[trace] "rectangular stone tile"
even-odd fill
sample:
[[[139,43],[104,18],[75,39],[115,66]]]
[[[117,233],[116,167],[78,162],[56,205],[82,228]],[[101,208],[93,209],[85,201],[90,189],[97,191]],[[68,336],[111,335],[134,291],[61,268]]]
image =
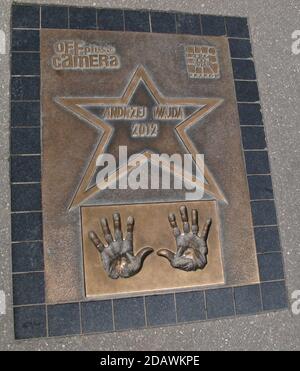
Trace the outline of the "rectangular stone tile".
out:
[[[40,135],[40,128],[11,128],[11,154],[16,155],[25,154],[27,155],[40,154],[41,150]]]
[[[130,298],[118,299],[113,301],[114,315],[115,326],[116,330],[120,330],[140,328],[145,327],[146,323],[145,320],[145,316],[144,297],[139,297],[137,298]]]
[[[19,101],[39,100],[40,98],[40,78],[38,77],[13,77],[11,81],[11,96],[12,100]]]
[[[263,124],[262,117],[261,108],[260,104],[254,103],[240,103],[238,104],[238,108],[240,119],[240,124],[243,125],[261,125]]]
[[[241,315],[254,314],[258,313],[262,311],[262,305],[260,289],[260,285],[253,285],[249,286],[243,286],[234,288],[235,303],[237,315]]]
[[[260,273],[260,276],[261,282],[281,280],[285,279],[284,278],[284,274],[283,261],[282,254],[280,253],[274,252],[276,253],[269,253],[258,255],[258,261]]]
[[[98,23],[98,28],[101,30],[120,31],[124,31],[124,11],[120,9],[98,9],[97,11]]]
[[[253,220],[254,226],[275,225],[277,224],[277,219],[275,206],[274,201],[252,201],[251,203]]]
[[[257,83],[253,81],[241,81],[237,80],[239,81],[235,81],[236,93],[238,103],[239,102],[255,102],[259,101],[259,94],[258,90]]]
[[[254,176],[248,176],[248,180],[250,195],[250,200],[269,199],[273,199],[274,197],[271,176],[267,175],[256,175],[258,176],[252,175]]]
[[[12,8],[12,27],[15,28],[39,28],[40,26],[40,7],[37,5],[20,5],[15,4]]]
[[[41,27],[44,28],[68,28],[69,22],[68,15],[69,17],[69,11],[68,7],[54,6],[42,6],[41,11]]]
[[[204,292],[198,291],[193,292],[188,292],[176,293],[175,300],[176,300],[177,322],[186,322],[197,321],[206,319],[206,312],[205,299]]]
[[[100,301],[82,302],[81,305],[82,330],[84,334],[90,333],[105,332],[114,330],[113,321],[112,307],[112,303],[111,299],[106,301]]]
[[[279,233],[278,228],[277,226],[273,227],[258,227],[254,229],[257,251],[259,253],[274,252],[278,252],[281,250]]]
[[[176,14],[177,32],[179,34],[184,34],[201,35],[201,31],[200,16],[198,16],[200,15],[179,13],[180,14]]]
[[[41,192],[41,185],[37,183],[38,184],[13,184],[11,187],[11,209],[13,212],[26,211],[42,211]]]
[[[175,14],[163,12],[157,12],[151,11],[150,16],[151,14],[151,26],[152,32],[163,33],[176,33],[176,19]]]
[[[15,156],[11,157],[11,182],[40,182],[41,178],[41,155],[36,155],[34,156]]]
[[[252,60],[244,59],[232,59],[233,73],[235,79],[238,80],[256,80],[256,74],[255,70],[254,63]]]
[[[147,324],[150,326],[155,326],[166,325],[176,323],[176,314],[174,296],[173,294],[169,294],[165,295],[150,296],[146,297],[146,302]]]
[[[69,25],[71,29],[97,29],[97,14],[96,9],[90,8],[69,7]]]
[[[263,127],[241,127],[243,145],[245,150],[266,150],[266,143],[265,132]]]
[[[52,305],[48,306],[48,323],[49,335],[50,337],[54,336],[58,336],[77,335],[81,333],[80,316],[80,312],[79,303],[73,303],[69,304],[64,304]]]
[[[40,126],[40,102],[12,102],[11,107],[11,125],[12,127],[27,126],[29,127],[34,126]]]
[[[232,59],[233,58],[252,58],[252,50],[250,40],[242,39],[230,38],[228,39],[229,43],[230,51]]]
[[[201,19],[202,29],[203,35],[207,35],[216,36],[226,35],[225,20],[223,16],[222,16],[201,15]]]
[[[271,282],[263,283],[261,284],[263,304],[263,308],[268,311],[273,310],[285,309],[288,308],[288,304],[286,287],[284,281],[280,281],[278,282]]]
[[[20,307],[14,308],[14,324],[15,338],[19,340],[24,339],[41,338],[47,336],[46,311],[46,307],[42,305],[38,305],[36,306],[32,306]]]
[[[244,151],[246,166],[247,174],[255,175],[264,174],[269,174],[270,172],[270,166],[269,162],[268,153],[267,151],[246,151],[245,153]]]
[[[227,31],[227,35],[230,37],[245,38],[249,38],[249,31],[248,27],[247,18],[237,17],[225,17]]]
[[[39,52],[40,48],[40,34],[38,30],[13,30],[12,33],[12,51],[19,52],[30,52],[28,51],[35,52]]]
[[[45,284],[44,273],[40,272],[36,273],[14,274],[13,277],[13,304],[16,306],[28,305],[33,304],[40,304],[45,303]]]
[[[125,31],[144,32],[150,32],[150,19],[149,12],[147,11],[142,11],[126,10],[124,11],[125,23]]]
[[[43,246],[42,242],[24,242],[22,243],[16,243],[12,245],[12,267],[13,273],[33,272],[42,271],[44,270],[44,261]]]
[[[12,214],[11,220],[12,226],[12,242],[35,241],[42,240],[43,236],[42,227],[42,214],[39,212],[34,212],[32,213],[22,213]]]
[[[206,297],[207,313],[208,319],[218,318],[230,316],[235,316],[234,304],[233,289],[229,288],[218,289],[210,290],[206,291]]]
[[[40,72],[40,57],[39,53],[12,53],[12,74],[15,75],[32,75],[39,76]]]

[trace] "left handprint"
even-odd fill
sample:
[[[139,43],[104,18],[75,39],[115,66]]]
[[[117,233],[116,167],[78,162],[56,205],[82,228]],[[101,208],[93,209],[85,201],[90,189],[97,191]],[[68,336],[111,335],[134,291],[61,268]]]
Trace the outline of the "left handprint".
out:
[[[104,237],[108,245],[105,246],[94,231],[89,232],[89,237],[100,254],[104,268],[109,277],[113,279],[132,277],[141,271],[144,262],[147,256],[151,254],[154,250],[150,247],[146,247],[142,249],[135,255],[133,249],[133,240],[134,218],[130,216],[127,221],[127,234],[125,239],[123,239],[121,224],[121,218],[119,213],[115,213],[113,216],[114,232],[114,239],[109,227],[106,217],[101,220],[101,224]]]

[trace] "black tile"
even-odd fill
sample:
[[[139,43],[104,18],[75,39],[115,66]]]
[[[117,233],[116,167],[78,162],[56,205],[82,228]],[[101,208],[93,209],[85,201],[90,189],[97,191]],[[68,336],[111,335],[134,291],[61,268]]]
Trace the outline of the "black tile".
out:
[[[39,6],[29,5],[13,5],[12,8],[12,27],[15,28],[39,28],[40,26],[40,8]]]
[[[83,333],[94,333],[98,332],[113,331],[112,301],[109,300],[107,301],[85,302],[81,304],[82,329]]]
[[[124,31],[124,14],[123,10],[117,9],[99,9],[97,14],[98,18],[98,26],[100,30],[122,31]]]
[[[34,51],[38,52],[40,49],[40,32],[37,30],[13,30],[12,33],[12,51]]]
[[[256,82],[248,81],[235,81],[236,95],[238,103],[239,102],[255,102],[259,101],[259,94],[257,84]]]
[[[245,38],[249,38],[249,31],[247,22],[247,18],[235,17],[225,17],[227,31],[227,35],[230,37]]]
[[[13,212],[24,211],[38,211],[42,209],[41,200],[41,184],[13,184],[11,187],[11,208]]]
[[[12,72],[11,70],[12,75],[40,75],[40,57],[39,53],[12,53]]]
[[[43,236],[42,229],[42,215],[39,211],[34,213],[24,213],[12,214],[12,241],[14,242],[33,241],[37,241],[42,240]]]
[[[266,141],[264,129],[263,127],[241,127],[243,146],[245,150],[251,150],[255,149],[259,150],[262,149],[266,149],[267,145],[266,146]]]
[[[15,155],[16,154],[38,154],[41,152],[40,143],[40,128],[11,128],[11,154]]]
[[[24,339],[39,338],[47,336],[46,323],[46,310],[45,306],[31,306],[27,307],[22,307],[14,308],[14,325],[15,337],[17,340]]]
[[[249,175],[248,180],[250,195],[250,199],[252,200],[267,199],[272,199],[274,198],[272,185],[271,176],[267,175],[259,175],[257,176],[250,176]]]
[[[283,254],[279,253],[274,252],[276,253],[270,253],[266,254],[258,255],[258,260],[260,275],[261,282],[269,281],[273,281],[280,280],[284,279],[284,272],[282,255]]]
[[[242,59],[232,59],[233,74],[235,79],[246,80],[255,80],[256,76],[254,64],[252,60]]]
[[[148,325],[153,326],[157,326],[171,324],[176,323],[176,318],[174,294],[168,294],[164,295],[150,296],[146,297],[146,305],[147,321]]]
[[[68,28],[68,8],[66,7],[54,6],[42,6],[41,11],[41,27],[44,28],[60,28],[64,29]]]
[[[206,314],[205,301],[204,292],[187,292],[185,293],[176,293],[176,300],[177,318],[178,322],[187,322],[201,320],[206,320]]]
[[[12,156],[11,159],[11,182],[39,182],[41,179],[41,156]]]
[[[250,40],[242,39],[228,39],[229,43],[231,57],[234,58],[251,58],[252,56],[252,50]]]
[[[239,103],[238,106],[239,115],[240,119],[240,124],[243,125],[262,125],[263,123],[262,119],[261,106],[258,104],[251,104]]]
[[[148,11],[130,11],[125,10],[124,12],[125,20],[125,29],[126,31],[145,32],[150,32],[149,13]]]
[[[40,137],[40,128],[11,128],[11,154],[38,154],[41,152]]]
[[[96,29],[97,27],[97,13],[96,9],[90,8],[78,8],[72,7],[69,9],[70,27],[72,29]]]
[[[18,306],[23,305],[37,304],[41,304],[45,302],[45,288],[44,273],[27,273],[23,274],[13,274],[13,304]]]
[[[43,271],[44,269],[44,263],[43,246],[42,242],[29,242],[27,243],[18,243],[12,245],[12,269],[14,273],[26,272]]]
[[[40,124],[40,102],[12,102],[11,105],[11,125],[14,126],[39,126]]]
[[[40,78],[38,77],[13,77],[11,81],[11,96],[12,100],[20,101],[21,100],[39,100],[40,98]]]
[[[245,158],[246,164],[247,174],[269,174],[270,172],[270,167],[269,162],[268,155],[267,151],[246,151],[245,154]]]
[[[115,326],[116,330],[132,329],[145,327],[145,319],[144,300],[143,296],[136,298],[130,298],[114,300],[114,314]]]
[[[177,29],[177,33],[180,34],[188,34],[201,35],[200,15],[190,14],[176,14]]]
[[[263,305],[264,310],[276,310],[288,308],[287,294],[284,280],[279,282],[272,282],[262,283],[261,286],[262,293]]]
[[[161,33],[176,33],[176,21],[175,14],[163,12],[151,12],[151,20],[152,32]]]
[[[236,307],[236,313],[239,315],[253,314],[258,313],[262,311],[262,304],[260,290],[260,285],[252,285],[250,286],[243,286],[234,288],[235,301]]]
[[[74,303],[70,304],[50,305],[48,307],[48,322],[49,336],[60,336],[73,335],[80,334],[80,312],[79,303]]]
[[[225,35],[226,33],[225,22],[224,17],[220,16],[202,15],[201,18],[202,29],[203,35],[211,35],[216,36]]]
[[[275,225],[277,224],[277,221],[275,205],[274,201],[252,201],[251,203],[253,222],[254,226]]]
[[[234,309],[233,292],[231,288],[223,288],[225,289],[208,290],[206,293],[207,309],[207,314],[209,319],[229,316],[233,316],[235,313]]]
[[[279,232],[278,227],[274,226],[275,227],[258,227],[254,229],[255,235],[255,239],[256,243],[257,253],[276,252],[280,252],[281,250]]]

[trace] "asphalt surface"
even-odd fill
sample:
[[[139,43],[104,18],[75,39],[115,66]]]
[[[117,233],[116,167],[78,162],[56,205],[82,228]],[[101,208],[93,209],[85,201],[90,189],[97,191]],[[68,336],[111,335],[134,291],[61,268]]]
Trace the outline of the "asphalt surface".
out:
[[[293,292],[300,289],[300,230],[299,226],[300,208],[300,121],[300,55],[294,55],[291,50],[292,32],[300,27],[300,0],[294,0],[186,0],[145,0],[120,0],[100,1],[79,0],[63,1],[48,0],[36,2],[43,4],[57,4],[121,8],[169,10],[207,14],[242,16],[249,17],[250,30],[265,124],[273,178],[273,182],[285,261],[286,274],[290,300]],[[264,314],[256,316],[169,327],[108,334],[22,341],[14,341],[11,303],[11,276],[10,239],[9,142],[9,54],[0,55],[0,228],[0,289],[6,293],[7,305],[7,315],[0,315],[0,350],[300,350],[300,315],[293,315],[291,311]],[[0,29],[4,30],[7,36],[7,50],[9,50],[11,0],[0,0]],[[22,3],[35,2],[23,0]]]

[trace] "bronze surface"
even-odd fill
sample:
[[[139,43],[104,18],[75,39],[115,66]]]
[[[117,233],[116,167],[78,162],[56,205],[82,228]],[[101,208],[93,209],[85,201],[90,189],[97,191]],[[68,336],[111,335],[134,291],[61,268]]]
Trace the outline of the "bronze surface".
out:
[[[42,183],[46,285],[47,302],[82,300],[85,296],[84,279],[88,282],[88,272],[83,270],[82,257],[81,214],[79,206],[69,209],[101,140],[101,131],[78,112],[74,114],[57,103],[65,98],[84,99],[121,99],[134,74],[142,65],[162,97],[182,100],[224,100],[220,106],[202,117],[184,132],[196,152],[205,154],[206,176],[212,175],[215,183],[227,202],[216,202],[216,213],[226,285],[251,284],[259,281],[248,189],[245,173],[231,64],[226,38],[178,35],[158,35],[154,34],[72,30],[43,30],[41,32],[42,115],[43,148]],[[61,40],[82,40],[89,45],[100,41],[113,47],[120,63],[118,68],[96,69],[91,68],[81,69],[53,69],[54,44]],[[106,209],[105,216],[120,210],[122,206],[107,206],[117,205],[142,204],[127,206],[140,210],[150,207],[156,207],[163,201],[162,208],[169,203],[176,205],[176,211],[181,204],[185,204],[185,195],[179,191],[149,190],[106,190],[83,202],[82,207],[82,219],[89,209],[102,210],[111,207],[110,213]],[[218,69],[215,78],[201,78],[201,73],[191,79],[186,62],[186,47],[194,45],[211,46],[217,50]],[[163,151],[165,147],[180,148],[180,153],[187,153],[188,149],[173,136],[168,135],[162,131],[160,136],[142,138],[145,145],[151,140],[156,141]],[[153,264],[160,264],[171,269],[167,260],[152,254],[147,259],[141,274]],[[124,133],[110,142],[110,152],[116,151],[119,143],[128,143],[128,135]],[[161,246],[163,240],[156,235],[153,248],[168,248],[175,250],[174,239],[171,246]],[[188,273],[173,269],[173,274],[204,274],[209,269],[209,263],[203,271]],[[164,232],[166,240],[171,238],[166,212]],[[141,287],[125,288],[123,292],[138,292]],[[144,216],[137,220],[136,229],[141,222],[149,213],[144,210]],[[85,253],[85,225],[83,224],[83,249]],[[145,240],[140,245],[136,239],[136,246],[149,246]],[[93,248],[89,252],[98,258],[97,251]],[[105,293],[117,292],[107,287]],[[198,280],[192,286],[203,285]],[[94,268],[87,266],[85,257],[85,270]],[[132,283],[139,275],[129,279]],[[216,274],[221,275],[220,265]],[[178,283],[177,287],[186,286]],[[122,218],[128,214],[121,213]]]
[[[224,280],[219,234],[218,218],[215,201],[203,201],[199,202],[186,202],[187,210],[198,209],[200,223],[204,224],[207,219],[212,218],[211,230],[208,239],[208,263],[205,269],[196,271],[187,272],[173,268],[169,262],[156,254],[161,249],[168,249],[176,251],[176,243],[168,219],[169,213],[174,213],[177,218],[179,227],[181,228],[179,208],[180,204],[174,203],[148,204],[113,206],[82,207],[83,247],[86,293],[87,297],[113,297],[117,294],[124,295],[168,291],[175,289],[190,289],[203,286],[223,284]],[[133,214],[135,219],[134,240],[135,252],[147,246],[153,247],[154,251],[146,260],[142,270],[135,276],[125,279],[112,280],[104,270],[98,253],[89,239],[89,230],[100,230],[100,220],[119,211],[123,221]],[[111,231],[113,229],[112,217],[108,218]]]
[[[113,154],[117,158],[117,153],[120,146],[126,144],[130,150],[129,154],[150,152],[157,153],[166,153],[170,155],[183,152],[179,142],[175,137],[173,141],[170,139],[176,132],[186,149],[184,152],[192,154],[194,159],[198,152],[192,141],[187,134],[188,129],[223,103],[223,99],[215,98],[167,98],[163,97],[145,70],[143,66],[139,66],[133,75],[121,98],[73,98],[57,98],[56,101],[65,108],[88,122],[92,125],[101,129],[101,139],[88,166],[85,174],[72,201],[71,207],[77,207],[86,200],[99,193],[99,189],[96,184],[91,187],[89,185],[95,172],[97,159],[100,153],[107,152]],[[100,108],[115,105],[122,107],[125,105],[128,107],[141,82],[144,83],[157,102],[165,107],[197,107],[191,115],[176,121],[176,125],[161,125],[161,129],[165,132],[159,134],[155,141],[144,138],[138,141],[130,136],[128,128],[129,124],[122,122],[113,127],[97,116],[92,114],[86,107],[92,106]],[[205,175],[207,182],[205,189],[211,196],[220,200],[225,200],[224,196],[218,187],[213,177],[208,168],[205,168]],[[137,99],[147,107],[147,98],[141,99],[141,92]],[[162,143],[163,138],[169,138],[167,142]],[[144,117],[146,122],[150,118]],[[156,119],[156,124],[160,121]],[[154,149],[149,152],[149,148]]]
[[[154,250],[150,247],[145,247],[141,249],[135,254],[134,251],[134,243],[133,234],[135,221],[133,217],[129,216],[127,219],[127,231],[124,239],[123,235],[121,217],[119,213],[114,213],[112,217],[115,231],[111,232],[107,218],[101,218],[101,225],[103,234],[102,241],[94,230],[89,231],[88,235],[90,240],[97,250],[101,258],[102,265],[108,277],[112,279],[124,279],[132,277],[137,274],[142,270],[144,261]],[[102,242],[104,237],[106,244]]]

